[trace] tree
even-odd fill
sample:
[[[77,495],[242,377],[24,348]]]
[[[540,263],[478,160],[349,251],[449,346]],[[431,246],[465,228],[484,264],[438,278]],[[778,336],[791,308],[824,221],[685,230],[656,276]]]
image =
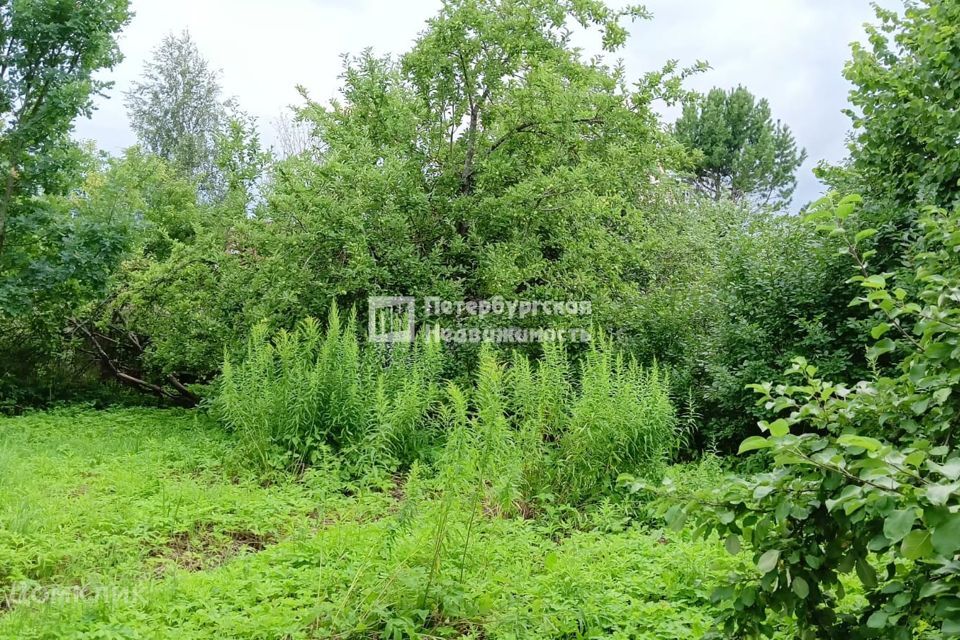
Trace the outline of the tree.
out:
[[[479,2],[450,0],[408,53],[397,61],[367,53],[347,60],[341,99],[327,106],[310,101],[298,116],[312,127],[322,161],[294,157],[278,165],[276,185],[268,197],[273,228],[289,233],[291,249],[282,259],[306,266],[313,275],[312,295],[324,295],[323,304],[310,312],[321,315],[332,297],[361,307],[370,293],[391,292],[458,300],[494,297],[534,299],[589,299],[611,327],[638,306],[644,288],[659,282],[660,264],[643,250],[653,235],[645,216],[672,187],[671,170],[680,166],[684,151],[660,127],[650,102],[670,92],[671,70],[649,75],[633,86],[620,69],[582,56],[570,43],[570,26],[602,30],[607,51],[619,49],[627,35],[620,22],[646,15],[639,9],[612,10],[600,2],[486,0]]]
[[[232,103],[223,99],[217,71],[211,69],[187,31],[178,36],[169,34],[154,51],[152,59],[145,64],[142,80],[135,82],[125,96],[131,125],[141,145],[148,151],[166,160],[183,176],[196,180],[202,192],[212,195],[217,194],[220,187],[216,162],[216,136],[226,128],[231,118]]]
[[[310,138],[310,131],[306,124],[287,113],[283,113],[273,121],[278,147],[277,153],[279,157],[284,159],[310,152],[313,147],[313,142]]]
[[[79,4],[70,0],[19,0],[0,3],[0,94],[0,181],[0,273],[5,275],[3,259],[9,235],[17,231],[15,218],[28,214],[32,208],[31,197],[41,193],[62,193],[66,187],[62,170],[76,158],[62,149],[71,146],[67,136],[77,115],[90,113],[91,96],[111,85],[92,76],[96,70],[113,67],[121,58],[114,37],[129,19],[128,0],[96,0]]]
[[[128,227],[105,212],[93,214],[79,205],[72,191],[95,171],[100,159],[68,138],[75,118],[92,110],[91,97],[111,84],[95,77],[95,71],[114,66],[121,57],[114,38],[129,19],[128,0],[95,0],[79,3],[72,0],[18,0],[0,2],[0,233],[0,388],[1,404],[9,406],[60,390],[47,374],[61,367],[62,328],[71,311],[102,289],[125,244]]]
[[[759,100],[745,88],[739,87],[728,92],[715,87],[705,96],[698,96],[685,102],[681,116],[674,125],[676,137],[694,152],[694,183],[698,189],[718,200],[725,195],[737,200],[747,199],[762,205],[771,204],[782,206],[789,202],[796,185],[795,172],[806,158],[806,150],[799,150],[788,126],[772,119],[768,102],[764,99]]]
[[[215,373],[226,348],[240,343],[251,326],[268,314],[261,311],[252,318],[242,312],[244,305],[268,307],[273,296],[284,297],[287,292],[277,280],[256,282],[259,273],[244,251],[248,215],[254,212],[268,154],[263,153],[251,121],[234,119],[215,137],[215,162],[223,190],[216,202],[200,196],[192,179],[185,177],[167,161],[138,147],[130,148],[122,158],[112,159],[99,177],[98,185],[86,193],[87,206],[97,210],[120,210],[137,219],[123,262],[113,271],[110,290],[69,320],[69,334],[79,340],[76,348],[98,364],[104,377],[179,405],[193,406],[199,399],[192,384],[208,382]]]
[[[880,24],[867,26],[868,45],[853,43],[853,56],[843,73],[854,86],[850,94],[851,108],[846,110],[854,129],[851,145],[852,168],[866,194],[875,198],[892,198],[902,211],[918,203],[948,206],[960,201],[960,120],[957,116],[957,103],[960,97],[960,4],[952,0],[910,0],[903,17],[892,11],[877,9]]]

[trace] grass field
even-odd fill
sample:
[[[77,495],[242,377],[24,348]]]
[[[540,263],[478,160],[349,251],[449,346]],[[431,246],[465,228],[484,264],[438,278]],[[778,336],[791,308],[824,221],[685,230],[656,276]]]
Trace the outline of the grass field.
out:
[[[99,412],[77,409],[0,419],[0,607],[0,638],[417,638],[440,637],[515,638],[692,638],[706,633],[713,615],[708,594],[743,558],[729,555],[721,544],[663,531],[637,504],[609,502],[578,511],[561,507],[527,518],[469,512],[447,498],[429,470],[416,467],[409,475],[348,481],[333,461],[297,478],[265,485],[236,464],[230,437],[200,413],[136,409]]]

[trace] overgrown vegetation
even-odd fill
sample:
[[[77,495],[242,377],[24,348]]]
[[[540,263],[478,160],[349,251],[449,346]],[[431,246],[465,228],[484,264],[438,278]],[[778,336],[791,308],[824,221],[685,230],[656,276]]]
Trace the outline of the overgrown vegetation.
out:
[[[670,398],[668,380],[655,364],[646,370],[605,341],[595,342],[576,364],[559,344],[546,344],[544,357],[534,362],[518,351],[507,365],[492,349],[482,349],[474,375],[462,383],[442,379],[442,371],[452,369],[438,341],[426,337],[411,344],[360,343],[352,320],[343,327],[336,309],[332,309],[324,333],[314,319],[303,320],[292,333],[281,331],[269,340],[262,325],[253,331],[243,361],[226,363],[213,412],[235,433],[242,448],[264,470],[301,470],[330,455],[339,455],[362,469],[406,470],[416,461],[431,461],[451,433],[450,421],[473,432],[485,442],[479,447],[517,467],[501,469],[501,480],[514,501],[528,503],[550,491],[573,503],[610,493],[620,472],[639,469],[650,478],[658,478],[678,444],[676,417]]]
[[[709,627],[713,614],[708,598],[710,587],[739,562],[719,545],[665,532],[614,501],[580,513],[553,506],[535,519],[490,516],[503,458],[490,449],[491,439],[450,415],[454,435],[442,453],[438,476],[417,465],[402,481],[378,474],[354,481],[333,457],[298,476],[263,487],[235,454],[234,436],[194,413],[147,410],[96,411],[72,410],[0,420],[4,472],[0,497],[0,584],[4,592],[0,637],[21,639],[67,637],[261,638],[266,637],[456,637],[464,635],[506,637],[560,637],[572,634],[698,635]]]
[[[668,64],[635,80],[608,59],[627,43],[626,22],[649,17],[643,7],[610,8],[598,0],[447,0],[406,54],[345,57],[340,98],[324,105],[306,96],[293,113],[301,140],[278,157],[261,147],[255,123],[220,93],[218,80],[187,33],[164,39],[127,103],[140,144],[115,157],[69,140],[72,122],[108,84],[98,79],[120,59],[115,37],[130,18],[126,1],[19,0],[0,4],[0,299],[0,412],[19,416],[0,419],[0,638],[663,638],[718,637],[939,639],[960,636],[960,459],[955,434],[960,376],[960,232],[957,98],[960,94],[960,7],[951,0],[909,1],[902,15],[883,10],[847,66],[853,126],[848,162],[816,171],[832,192],[796,216],[783,214],[805,154],[765,101],[741,87],[696,95],[682,81],[707,66]],[[482,305],[543,301],[588,302],[592,313],[480,313],[448,317],[426,330],[423,306],[415,306],[416,335],[399,343],[367,339],[367,297],[400,295]],[[558,340],[522,345],[440,341],[445,330],[589,330],[589,343]],[[570,43],[574,29],[598,36],[604,55],[589,57]],[[659,104],[684,106],[676,124],[661,122]]]

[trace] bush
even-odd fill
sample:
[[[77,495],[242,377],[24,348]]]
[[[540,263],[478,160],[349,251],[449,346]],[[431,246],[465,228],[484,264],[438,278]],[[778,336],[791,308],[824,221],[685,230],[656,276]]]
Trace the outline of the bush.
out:
[[[792,379],[784,384],[754,384],[762,406],[777,419],[759,425],[769,435],[748,437],[740,446],[741,453],[763,449],[773,457],[772,470],[746,479],[737,479],[684,507],[676,505],[666,515],[678,527],[689,514],[699,521],[704,535],[719,534],[733,551],[748,545],[759,572],[734,577],[714,595],[725,608],[724,636],[770,634],[770,612],[793,615],[802,638],[875,638],[882,629],[884,638],[955,637],[960,634],[960,576],[957,559],[960,548],[960,457],[954,437],[958,408],[960,317],[956,293],[960,287],[960,215],[933,209],[920,223],[926,234],[910,254],[919,290],[911,294],[887,273],[871,273],[867,266],[875,251],[861,249],[874,230],[859,230],[851,217],[860,198],[848,197],[835,204],[829,196],[809,216],[823,231],[844,240],[858,272],[851,280],[864,292],[854,301],[879,315],[869,334],[874,341],[867,354],[876,371],[879,361],[893,357],[892,375],[877,375],[853,384],[832,382],[802,357],[786,372]],[[866,596],[855,605],[843,608],[847,590],[841,576],[855,570]],[[930,630],[939,626],[942,636]]]
[[[677,438],[675,412],[669,398],[668,380],[660,373],[656,363],[645,369],[606,346],[599,346],[589,350],[580,369],[580,386],[570,405],[567,429],[559,441],[559,475],[565,492],[576,500],[610,491],[621,473],[630,472],[652,479],[661,477]]]
[[[426,421],[435,403],[440,360],[437,346],[424,344],[391,348],[363,347],[357,338],[352,319],[344,326],[335,307],[330,313],[325,333],[316,320],[309,318],[299,323],[292,332],[281,330],[270,340],[265,325],[257,326],[249,340],[243,362],[225,361],[219,395],[214,403],[214,413],[241,438],[242,447],[261,469],[297,469],[312,464],[329,449],[342,451],[369,464],[395,467],[410,464],[429,443],[430,424]]]
[[[489,496],[502,510],[547,494],[577,503],[589,500],[612,490],[619,474],[628,472],[652,479],[659,478],[678,440],[675,413],[669,398],[668,379],[656,365],[644,369],[603,339],[592,345],[577,364],[560,344],[545,344],[542,359],[533,361],[516,351],[507,366],[488,344],[481,348],[472,384],[441,394],[441,377],[445,362],[439,344],[425,340],[412,344],[360,344],[352,320],[343,325],[335,308],[331,311],[325,333],[314,319],[303,320],[292,332],[280,331],[270,340],[264,325],[257,328],[249,339],[245,359],[237,363],[227,360],[213,412],[240,437],[242,451],[261,469],[300,469],[315,463],[328,450],[343,452],[359,469],[406,469],[419,459],[427,461],[452,424],[466,425],[467,433],[461,443],[476,451],[477,464],[487,472]]]

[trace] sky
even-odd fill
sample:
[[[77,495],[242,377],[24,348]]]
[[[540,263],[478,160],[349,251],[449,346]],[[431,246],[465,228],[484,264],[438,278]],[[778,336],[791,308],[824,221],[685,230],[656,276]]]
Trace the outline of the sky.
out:
[[[337,95],[342,53],[357,53],[370,46],[379,54],[405,52],[440,5],[440,0],[132,0],[134,18],[119,39],[125,61],[101,76],[116,82],[106,96],[96,99],[94,117],[77,121],[76,138],[93,140],[103,149],[115,154],[136,142],[125,113],[122,96],[141,73],[145,62],[164,35],[189,30],[202,54],[219,70],[225,96],[236,98],[242,109],[257,117],[263,140],[270,145],[275,139],[275,121],[292,105],[302,102],[294,87],[304,85],[313,99],[324,101]],[[793,209],[821,195],[822,187],[811,172],[820,160],[835,162],[845,158],[849,119],[842,113],[850,86],[841,76],[851,42],[864,39],[863,24],[875,16],[868,0],[649,0],[644,3],[655,17],[630,25],[631,38],[619,53],[630,76],[638,77],[674,58],[687,65],[704,59],[712,69],[689,79],[687,86],[696,90],[742,85],[770,102],[773,115],[790,126],[800,146],[806,148],[809,158],[799,171]],[[899,0],[879,0],[885,8],[901,8]],[[581,44],[589,51],[596,44],[585,39]]]

